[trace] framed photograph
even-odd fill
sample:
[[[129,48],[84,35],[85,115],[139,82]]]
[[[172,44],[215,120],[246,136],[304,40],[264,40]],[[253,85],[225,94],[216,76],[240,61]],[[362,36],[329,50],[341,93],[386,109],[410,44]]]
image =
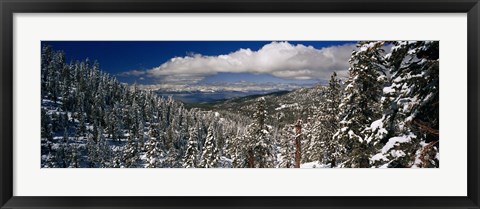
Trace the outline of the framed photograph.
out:
[[[158,1],[11,1],[1,0],[1,83],[0,208],[212,208],[479,208],[478,105],[479,83],[479,0],[391,1],[283,1],[263,0],[253,2],[204,0]]]

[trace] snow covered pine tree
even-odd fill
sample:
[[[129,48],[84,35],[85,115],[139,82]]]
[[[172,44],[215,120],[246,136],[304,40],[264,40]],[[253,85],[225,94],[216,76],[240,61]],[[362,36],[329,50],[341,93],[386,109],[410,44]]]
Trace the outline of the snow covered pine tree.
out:
[[[338,141],[343,152],[341,157],[345,160],[344,167],[358,167],[363,168],[370,167],[369,160],[370,153],[372,152],[372,144],[367,139],[364,131],[375,118],[379,118],[380,100],[383,83],[385,78],[384,67],[383,51],[382,47],[385,42],[358,42],[358,50],[353,52],[349,62],[351,66],[349,70],[349,74],[342,103],[340,104],[341,114],[340,128],[334,136],[334,139]]]
[[[383,97],[384,109],[382,118],[372,123],[371,127],[373,131],[371,138],[379,139],[377,146],[380,150],[370,160],[375,166],[386,167],[439,167],[439,71],[439,41],[402,41],[390,43],[393,44],[392,52],[386,56],[390,64],[391,85],[383,88]]]

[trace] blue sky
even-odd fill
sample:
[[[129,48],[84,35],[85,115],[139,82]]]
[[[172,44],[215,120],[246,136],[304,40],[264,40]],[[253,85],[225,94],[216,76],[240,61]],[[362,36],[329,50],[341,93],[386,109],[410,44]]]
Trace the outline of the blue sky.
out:
[[[321,41],[43,41],[42,45],[49,44],[56,50],[61,50],[65,52],[67,61],[89,59],[98,61],[102,70],[116,76],[120,81],[130,83],[136,82],[144,85],[169,84],[207,85],[211,83],[233,83],[242,81],[258,83],[294,83],[303,84],[316,83],[326,79],[331,72],[347,71],[348,65],[346,58],[351,52],[355,42]],[[181,58],[173,60],[174,57]]]

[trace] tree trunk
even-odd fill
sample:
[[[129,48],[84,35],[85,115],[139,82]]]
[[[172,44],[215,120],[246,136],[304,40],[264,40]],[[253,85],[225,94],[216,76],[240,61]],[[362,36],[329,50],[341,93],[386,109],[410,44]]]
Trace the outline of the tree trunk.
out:
[[[248,163],[248,167],[250,168],[254,168],[254,157],[253,152],[254,151],[250,150],[249,149],[247,159]]]
[[[335,148],[331,145],[330,146],[331,150],[329,154],[330,154],[331,160],[330,165],[331,163],[330,167],[333,168],[336,166],[336,158],[335,154],[336,152]]]

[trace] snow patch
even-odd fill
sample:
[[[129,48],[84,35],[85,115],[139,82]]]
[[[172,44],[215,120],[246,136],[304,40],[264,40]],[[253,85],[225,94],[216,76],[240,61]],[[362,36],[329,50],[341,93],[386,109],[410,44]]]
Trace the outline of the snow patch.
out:
[[[330,164],[322,164],[318,161],[313,161],[315,162],[310,162],[304,163],[300,165],[300,168],[330,168]]]
[[[381,153],[379,153],[375,155],[370,159],[373,161],[378,161],[382,160],[385,161],[389,160]]]
[[[279,105],[281,106],[274,109],[278,111],[279,110],[281,110],[287,108],[297,107],[299,106],[298,103],[295,103],[291,104],[285,104]]]
[[[374,131],[378,129],[380,126],[380,128],[384,126],[383,125],[382,119],[378,119],[380,120],[377,120],[373,122],[372,123],[370,127],[372,131]]]
[[[396,145],[399,144],[412,141],[411,140],[411,138],[415,138],[415,136],[413,135],[409,135],[407,136],[393,137],[389,139],[389,140],[386,144],[382,149],[382,152],[383,154],[386,153]]]
[[[393,86],[388,86],[390,87],[384,87],[383,90],[384,95],[385,94],[393,93],[396,91],[391,87]]]

